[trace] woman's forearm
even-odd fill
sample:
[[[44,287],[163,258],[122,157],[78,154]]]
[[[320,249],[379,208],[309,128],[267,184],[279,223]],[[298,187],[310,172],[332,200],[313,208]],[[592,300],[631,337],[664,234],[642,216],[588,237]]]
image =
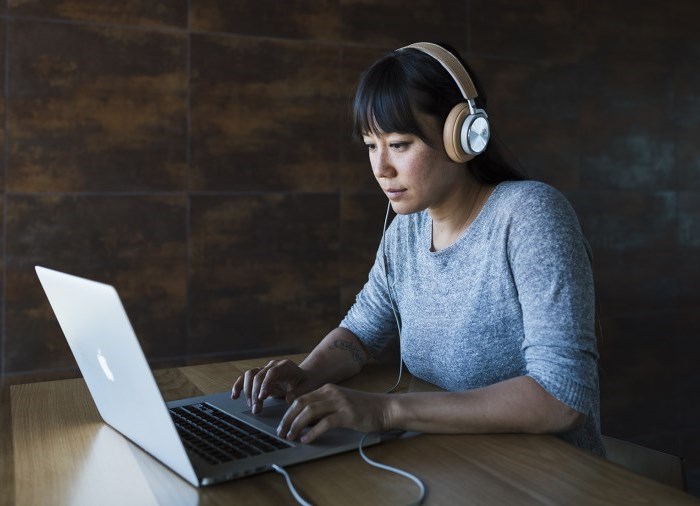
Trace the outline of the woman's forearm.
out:
[[[445,392],[413,393],[392,395],[387,398],[388,429],[398,429],[432,433],[551,433],[560,432],[573,428],[583,420],[583,415],[574,410],[552,396],[530,377],[522,376],[482,388],[463,392]]]
[[[331,331],[312,351],[300,365],[301,369],[307,371],[313,379],[316,388],[328,383],[336,383],[357,374],[365,364],[369,358],[368,354],[361,343],[353,333],[346,329],[340,327]]]

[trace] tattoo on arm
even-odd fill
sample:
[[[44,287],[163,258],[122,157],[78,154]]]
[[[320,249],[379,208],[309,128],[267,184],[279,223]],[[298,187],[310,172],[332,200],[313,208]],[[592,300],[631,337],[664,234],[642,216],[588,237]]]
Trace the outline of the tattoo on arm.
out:
[[[351,354],[354,361],[363,366],[366,360],[364,351],[358,346],[350,342],[338,339],[333,342],[329,349],[338,349],[346,351]]]

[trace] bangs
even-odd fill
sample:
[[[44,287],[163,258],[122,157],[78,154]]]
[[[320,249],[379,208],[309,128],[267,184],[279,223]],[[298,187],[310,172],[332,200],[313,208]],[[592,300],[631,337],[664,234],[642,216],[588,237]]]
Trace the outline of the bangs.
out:
[[[389,55],[372,66],[363,77],[358,87],[353,104],[353,138],[360,140],[364,134],[399,133],[413,134],[427,142],[425,135],[418,124],[414,114],[414,101],[410,94],[411,87],[403,68],[393,56]]]

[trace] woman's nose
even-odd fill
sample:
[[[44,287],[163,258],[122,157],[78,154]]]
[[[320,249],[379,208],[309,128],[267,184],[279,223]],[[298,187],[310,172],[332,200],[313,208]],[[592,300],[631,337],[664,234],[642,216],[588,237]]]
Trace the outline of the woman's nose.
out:
[[[375,178],[386,177],[390,177],[394,174],[394,169],[387,151],[378,147],[372,158],[371,163]]]

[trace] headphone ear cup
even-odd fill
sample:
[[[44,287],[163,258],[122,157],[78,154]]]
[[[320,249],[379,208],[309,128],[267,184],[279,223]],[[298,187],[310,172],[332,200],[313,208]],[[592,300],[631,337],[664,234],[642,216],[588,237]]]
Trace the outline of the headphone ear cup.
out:
[[[461,131],[461,146],[467,153],[475,156],[481,153],[485,150],[490,138],[490,126],[486,114],[481,110],[477,110],[465,119]]]
[[[457,163],[463,163],[468,161],[474,157],[463,149],[461,139],[462,129],[465,121],[470,114],[469,105],[465,102],[461,102],[453,107],[446,120],[443,130],[443,141],[445,149],[450,159]]]

